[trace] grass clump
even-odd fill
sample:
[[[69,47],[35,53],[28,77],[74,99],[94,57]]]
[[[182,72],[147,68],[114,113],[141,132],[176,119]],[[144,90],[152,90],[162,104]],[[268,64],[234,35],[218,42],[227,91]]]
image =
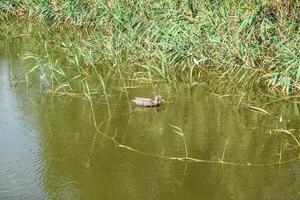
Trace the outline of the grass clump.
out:
[[[46,67],[50,78],[61,84],[61,80],[75,80],[78,76],[82,79],[102,77],[103,74],[118,74],[122,73],[122,77],[128,77],[132,78],[143,77],[151,79],[158,78],[170,82],[175,81],[194,82],[204,77],[213,75],[214,79],[220,82],[231,79],[237,87],[267,86],[288,93],[299,89],[300,65],[300,29],[300,1],[283,0],[279,1],[261,0],[244,0],[239,2],[231,0],[217,1],[211,0],[202,2],[193,0],[179,1],[172,0],[154,1],[72,0],[53,1],[16,0],[14,1],[1,1],[0,8],[2,19],[22,17],[26,17],[32,21],[42,23],[46,22],[50,30],[47,35],[39,32],[30,37],[40,48],[38,53],[30,50],[30,57],[35,59],[37,63],[37,69],[54,64],[54,68]]]

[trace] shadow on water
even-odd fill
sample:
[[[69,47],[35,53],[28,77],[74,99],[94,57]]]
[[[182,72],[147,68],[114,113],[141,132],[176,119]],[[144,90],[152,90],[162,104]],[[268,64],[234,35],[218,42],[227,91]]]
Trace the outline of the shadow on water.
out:
[[[252,164],[273,163],[296,158],[300,155],[296,141],[289,135],[275,130],[293,130],[294,137],[299,138],[299,120],[298,104],[292,103],[271,106],[268,111],[282,117],[282,122],[279,117],[266,115],[237,107],[240,97],[219,98],[207,92],[206,88],[201,86],[191,87],[184,85],[178,85],[176,91],[165,85],[159,85],[160,93],[170,102],[158,108],[141,108],[133,106],[131,112],[126,94],[113,88],[120,87],[117,82],[112,81],[107,87],[112,118],[107,120],[109,115],[106,102],[101,96],[92,98],[96,122],[102,132],[125,146],[147,153],[169,157],[185,157],[185,152],[182,137],[174,132],[172,125],[182,128],[190,157],[206,160],[234,162],[245,164],[245,166],[225,165],[218,163],[194,163],[149,156],[118,147],[113,141],[99,134],[95,127],[89,101],[82,96],[75,97],[47,95],[40,91],[38,82],[28,89],[23,82],[12,88],[9,72],[13,71],[16,77],[24,76],[25,64],[14,54],[5,52],[0,59],[0,133],[0,199],[170,199],[296,199],[300,197],[299,189],[300,185],[299,161],[284,164],[258,167],[247,166],[247,162]],[[152,89],[146,86],[129,90],[129,98],[136,96],[153,97]]]

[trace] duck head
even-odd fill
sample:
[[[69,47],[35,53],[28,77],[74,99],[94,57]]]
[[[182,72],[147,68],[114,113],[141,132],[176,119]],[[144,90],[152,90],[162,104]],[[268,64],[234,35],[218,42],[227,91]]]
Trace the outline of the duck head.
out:
[[[165,102],[166,101],[162,99],[162,96],[158,95],[154,97],[156,98],[154,100],[155,104],[159,105],[161,102]]]

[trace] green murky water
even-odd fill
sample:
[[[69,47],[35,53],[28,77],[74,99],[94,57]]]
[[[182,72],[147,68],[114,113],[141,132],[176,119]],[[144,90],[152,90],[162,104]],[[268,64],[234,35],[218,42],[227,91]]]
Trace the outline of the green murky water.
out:
[[[251,166],[257,164],[269,164],[291,160],[299,157],[299,146],[298,146],[300,122],[299,117],[299,107],[298,103],[276,104],[265,108],[276,116],[265,115],[242,108],[238,108],[239,96],[220,98],[211,94],[205,86],[189,87],[185,85],[169,86],[160,84],[155,90],[160,92],[169,103],[163,105],[159,108],[148,109],[132,107],[131,112],[126,94],[118,89],[120,86],[117,80],[106,77],[109,103],[112,118],[107,120],[109,115],[105,99],[99,96],[93,98],[94,117],[101,134],[96,130],[89,101],[82,97],[48,95],[41,91],[39,83],[31,82],[27,84],[23,77],[28,67],[20,57],[22,46],[18,40],[8,44],[2,39],[0,62],[0,199],[138,199],[216,199],[220,200],[237,199],[241,200],[264,199],[300,199],[300,180],[299,161],[292,161],[281,165]],[[148,85],[141,85],[141,88],[129,89],[129,98],[136,96],[153,97],[153,89]],[[170,157],[185,157],[183,137],[176,133],[170,125],[180,127],[184,134],[189,157],[201,162],[184,162]],[[273,131],[278,129],[290,130],[285,132]],[[15,81],[11,82],[11,71]],[[205,161],[218,161],[209,164]],[[217,163],[222,160],[228,163]],[[111,138],[118,142],[119,147]],[[282,115],[283,121],[278,117]]]

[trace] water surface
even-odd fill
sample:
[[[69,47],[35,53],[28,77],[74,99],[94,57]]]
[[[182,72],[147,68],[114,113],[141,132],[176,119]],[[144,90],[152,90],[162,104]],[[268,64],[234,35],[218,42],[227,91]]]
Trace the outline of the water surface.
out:
[[[281,132],[275,133],[275,129],[294,130],[294,136],[299,140],[299,105],[295,103],[277,104],[265,108],[276,116],[261,114],[238,106],[240,96],[232,96],[221,98],[215,95],[204,85],[191,87],[185,84],[179,84],[175,87],[162,84],[153,89],[151,85],[141,84],[139,88],[129,89],[129,99],[138,96],[152,97],[158,91],[169,102],[158,108],[138,108],[128,104],[126,93],[120,90],[121,85],[118,80],[106,77],[109,103],[112,118],[108,120],[109,115],[106,99],[100,95],[93,97],[94,117],[91,111],[91,105],[84,96],[56,96],[46,93],[37,81],[26,82],[24,75],[30,67],[21,58],[24,41],[4,42],[2,39],[0,62],[0,199],[140,199],[241,199],[300,199],[300,174],[298,161],[277,165],[271,163],[293,159],[299,157],[299,149],[294,139],[289,135]],[[188,151],[190,157],[208,161],[216,161],[221,160],[243,165],[199,162],[195,163],[161,158],[145,154],[163,155],[167,157],[185,157],[183,138],[170,125],[181,128],[185,137]],[[100,134],[95,127],[94,118],[102,133],[107,135],[128,148],[119,147],[110,139]],[[267,166],[247,166],[248,164],[272,164]],[[138,153],[127,148],[136,149]],[[35,74],[36,80],[40,74]],[[282,123],[279,116],[284,119]]]

